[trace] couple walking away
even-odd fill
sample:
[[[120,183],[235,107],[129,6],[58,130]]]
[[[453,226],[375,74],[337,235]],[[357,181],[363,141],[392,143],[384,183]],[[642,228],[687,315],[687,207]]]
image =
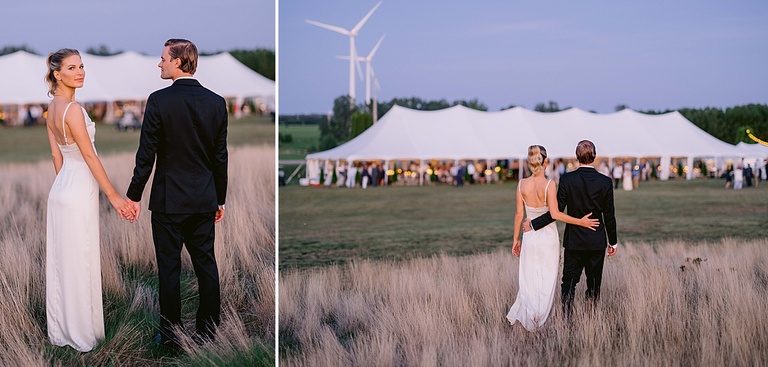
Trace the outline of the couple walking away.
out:
[[[596,156],[595,146],[591,141],[583,140],[576,146],[576,154],[579,164],[579,168],[560,177],[560,186],[556,189],[552,181],[544,177],[544,169],[549,163],[545,148],[536,144],[528,148],[528,161],[533,175],[519,182],[517,191],[513,254],[520,257],[518,294],[506,317],[512,325],[518,321],[529,331],[534,331],[545,323],[552,307],[556,287],[560,252],[558,231],[554,221],[558,220],[566,223],[563,241],[564,253],[561,291],[563,312],[567,322],[572,322],[574,292],[583,270],[586,274],[587,288],[586,297],[595,303],[599,297],[606,247],[608,256],[615,256],[617,243],[613,188],[610,178],[596,171],[592,165]],[[520,241],[521,226],[525,229]],[[523,224],[523,213],[527,218]],[[562,212],[567,208],[568,215]]]
[[[47,332],[51,343],[58,346],[69,346],[83,353],[94,349],[105,336],[101,284],[99,230],[99,187],[122,218],[133,222],[140,217],[142,193],[156,163],[149,204],[159,279],[160,326],[155,342],[170,347],[179,347],[175,331],[181,327],[180,275],[182,246],[186,246],[192,260],[199,287],[200,299],[196,322],[196,339],[202,341],[213,338],[220,316],[220,295],[218,273],[214,252],[215,224],[223,220],[227,181],[227,112],[224,99],[202,86],[192,77],[196,70],[198,55],[195,45],[188,40],[173,39],[166,41],[159,66],[162,79],[172,79],[174,84],[149,95],[133,175],[125,200],[118,194],[108,178],[94,148],[95,125],[82,106],[75,102],[75,90],[83,86],[86,73],[79,52],[73,49],[63,49],[48,55],[46,80],[53,99],[50,103],[46,122],[56,176],[49,195],[47,210],[46,281]]]

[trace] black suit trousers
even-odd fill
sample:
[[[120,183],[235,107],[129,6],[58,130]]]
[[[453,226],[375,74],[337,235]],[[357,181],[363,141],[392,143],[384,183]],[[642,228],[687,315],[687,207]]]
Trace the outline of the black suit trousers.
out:
[[[153,212],[151,222],[158,266],[160,315],[161,313],[160,332],[167,338],[174,338],[173,326],[181,326],[181,298],[180,293],[181,249],[185,245],[190,256],[198,282],[199,292],[199,304],[196,320],[197,332],[208,337],[213,337],[214,327],[220,323],[220,289],[218,271],[214,251],[215,227],[214,223],[215,212],[199,214],[169,214]]]
[[[585,271],[587,284],[586,297],[591,300],[596,301],[599,297],[604,263],[606,254],[605,250],[572,250],[566,248],[564,252],[563,275],[561,289],[562,303],[565,315],[570,319],[572,312],[572,305],[575,292],[575,288],[581,276],[582,271]]]

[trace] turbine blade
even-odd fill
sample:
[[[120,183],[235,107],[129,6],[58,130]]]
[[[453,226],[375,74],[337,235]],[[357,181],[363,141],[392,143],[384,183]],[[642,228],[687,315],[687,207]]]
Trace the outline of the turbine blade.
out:
[[[373,57],[386,35],[384,33],[372,50],[368,56],[368,59],[370,59]]]
[[[365,23],[375,10],[381,5],[381,1],[379,1],[366,15],[350,32],[354,34],[356,34]]]
[[[364,80],[363,73],[362,75],[362,70],[360,64],[360,57],[357,57],[355,61],[356,61],[355,63],[359,78],[361,79],[359,80]]]
[[[339,33],[346,35],[351,35],[351,32],[343,28],[336,26],[326,24],[310,20],[305,20],[306,23],[313,25],[333,31]]]
[[[380,89],[380,85],[378,79],[372,66],[369,62],[371,78],[373,78],[375,89]]]
[[[348,60],[351,58],[347,55],[338,55],[334,58],[344,60]],[[366,61],[365,57],[359,56],[357,58],[358,61]]]

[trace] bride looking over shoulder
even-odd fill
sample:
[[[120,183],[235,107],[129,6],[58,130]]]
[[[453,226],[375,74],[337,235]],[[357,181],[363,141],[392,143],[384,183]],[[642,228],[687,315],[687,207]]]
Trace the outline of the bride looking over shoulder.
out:
[[[104,327],[101,282],[99,240],[99,187],[103,190],[112,205],[122,218],[133,221],[135,213],[131,206],[114,189],[96,153],[94,145],[95,125],[88,116],[84,108],[75,102],[75,90],[83,86],[85,78],[85,69],[78,51],[73,49],[62,49],[49,55],[47,59],[47,71],[45,79],[49,86],[49,93],[53,98],[49,105],[46,126],[56,177],[49,193],[47,209],[46,233],[46,311],[48,336],[52,344],[59,346],[69,346],[81,352],[91,351],[105,335]]]

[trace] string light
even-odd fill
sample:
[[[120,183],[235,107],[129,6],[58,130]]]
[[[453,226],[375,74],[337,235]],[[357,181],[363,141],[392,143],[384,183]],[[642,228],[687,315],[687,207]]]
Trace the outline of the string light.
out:
[[[746,132],[749,137],[754,141],[762,145],[767,146],[768,146],[768,142],[766,142],[758,138],[752,134],[750,129],[746,129]]]

